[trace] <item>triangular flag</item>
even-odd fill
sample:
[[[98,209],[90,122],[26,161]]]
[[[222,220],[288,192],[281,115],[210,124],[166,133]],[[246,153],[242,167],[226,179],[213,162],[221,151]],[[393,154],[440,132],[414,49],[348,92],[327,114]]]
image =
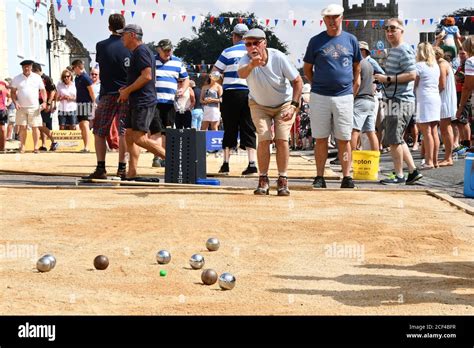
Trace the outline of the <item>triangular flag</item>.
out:
[[[197,78],[198,78],[202,75],[200,73],[197,73]]]
[[[241,17],[239,17],[238,22],[241,23],[243,22],[243,18]]]
[[[61,3],[56,4],[58,5],[57,7],[58,13],[60,11],[62,7]]]
[[[143,11],[142,10],[141,15],[142,19],[144,19],[147,14],[147,12]]]
[[[306,22],[306,20],[302,20],[302,26],[304,26]]]
[[[122,0],[122,3],[124,7],[125,5],[126,0]]]
[[[293,19],[293,26],[296,26],[297,20],[295,19]]]
[[[93,6],[92,8],[91,6],[89,9],[91,16],[94,10]]]
[[[355,20],[354,23],[354,27],[357,28],[359,23],[359,20]]]
[[[131,11],[131,17],[133,18],[135,14],[135,11]]]
[[[408,23],[408,19],[405,19],[404,23],[405,25],[406,27]]]
[[[275,19],[274,21],[275,25],[276,26],[277,26],[279,19]]]
[[[205,18],[204,16],[200,16],[200,21],[201,23],[204,22]]]
[[[434,20],[433,18],[430,18],[430,25],[432,25]]]
[[[152,12],[152,18],[155,19],[156,13],[154,12]]]
[[[382,19],[379,21],[380,27],[382,27],[384,26],[384,19]]]
[[[191,17],[193,24],[196,18],[196,16],[194,15]]]
[[[102,7],[105,7],[105,0],[101,0]]]
[[[375,28],[375,25],[376,21],[374,20],[372,20],[371,23],[372,28]]]
[[[421,20],[422,25],[426,24],[425,23],[425,19],[424,18],[422,19]]]
[[[68,6],[72,6],[72,0],[67,0]]]
[[[415,45],[411,45],[412,49],[415,49]]]
[[[167,16],[167,14],[163,14],[162,17],[163,17],[163,21],[165,21]]]
[[[345,20],[345,25],[347,29],[349,25],[349,20]]]
[[[181,16],[183,23],[186,19],[186,15],[183,15]]]
[[[249,18],[247,20],[247,25],[250,26],[251,26],[252,22],[252,20],[253,19]]]
[[[229,17],[229,23],[231,26],[235,18],[233,17]]]
[[[323,20],[320,20],[320,26],[322,26]]]
[[[210,23],[213,24],[215,18],[216,17],[212,16],[210,18]]]
[[[474,16],[471,16],[471,22],[474,23]]]
[[[225,18],[221,16],[220,18],[219,16],[219,20],[220,24],[223,24]]]
[[[460,19],[458,18],[460,17],[456,16],[454,17],[456,22]]]
[[[135,6],[137,4],[137,0],[133,0]]]
[[[90,7],[94,6],[92,4],[92,0],[88,0],[89,6]]]
[[[79,6],[80,15],[81,14],[82,14],[84,10],[84,6]]]
[[[103,8],[100,9],[101,16],[105,15],[104,14],[105,9]]]
[[[266,19],[265,21],[265,25],[268,26],[270,21],[270,19]]]
[[[363,27],[365,28],[367,24],[368,20],[363,20]]]
[[[172,21],[173,23],[176,22],[176,16],[174,16],[176,15],[172,16]]]
[[[68,5],[68,11],[71,12],[71,11],[73,7],[74,6]]]
[[[125,16],[125,10],[121,10],[120,12],[122,16]]]
[[[468,17],[463,17],[463,23],[466,23],[466,21]]]

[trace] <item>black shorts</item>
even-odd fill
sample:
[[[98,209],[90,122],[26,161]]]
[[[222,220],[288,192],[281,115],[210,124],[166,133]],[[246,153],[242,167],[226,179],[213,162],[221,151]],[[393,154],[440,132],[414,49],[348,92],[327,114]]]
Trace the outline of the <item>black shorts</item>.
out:
[[[51,112],[41,111],[41,115],[43,124],[50,130],[52,130],[52,119]]]
[[[156,105],[148,107],[131,107],[128,111],[127,116],[125,122],[125,128],[143,132],[148,133],[154,134],[162,131],[163,129],[159,115],[157,111]]]
[[[0,110],[0,125],[3,125],[8,124],[8,114],[6,110]]]
[[[158,111],[161,122],[163,128],[170,127],[172,127],[174,123],[174,113],[171,111],[174,111],[174,105],[172,104],[158,103],[157,106],[157,111]],[[165,131],[163,130],[162,134],[165,134]]]
[[[237,139],[240,131],[240,148],[245,150],[247,147],[255,149],[256,147],[256,129],[251,117],[250,109],[248,103],[248,90],[226,90],[223,94],[223,99],[221,111],[224,129],[224,135],[222,145],[223,148],[234,148],[237,144]]]

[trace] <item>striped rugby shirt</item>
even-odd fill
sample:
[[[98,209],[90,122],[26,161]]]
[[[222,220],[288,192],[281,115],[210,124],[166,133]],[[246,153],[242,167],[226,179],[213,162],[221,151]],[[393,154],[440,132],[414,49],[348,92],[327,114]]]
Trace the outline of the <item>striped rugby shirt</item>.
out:
[[[386,66],[385,71],[388,76],[392,76],[392,81],[390,85],[385,88],[387,96],[391,98],[395,90],[395,75],[409,72],[416,71],[416,66],[415,53],[413,49],[410,45],[404,43],[397,47],[390,49],[386,62]],[[400,100],[413,102],[415,101],[414,88],[414,80],[408,83],[398,84],[395,97]]]
[[[239,62],[242,57],[248,53],[243,42],[243,40],[235,45],[228,48],[223,51],[218,59],[215,64],[215,67],[224,72],[223,89],[226,90],[248,90],[248,88],[246,80],[239,78],[238,73]]]
[[[164,63],[160,60],[159,55],[156,55],[156,79],[155,86],[158,103],[169,104],[173,104],[176,96],[178,79],[183,79],[188,78],[188,74],[181,60],[177,57],[171,56],[170,60]]]

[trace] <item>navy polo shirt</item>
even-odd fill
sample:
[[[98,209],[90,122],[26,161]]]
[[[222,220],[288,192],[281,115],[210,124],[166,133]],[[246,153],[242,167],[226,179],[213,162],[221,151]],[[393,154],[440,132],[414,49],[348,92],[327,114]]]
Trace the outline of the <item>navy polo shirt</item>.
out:
[[[77,92],[76,97],[76,102],[79,103],[87,103],[92,102],[89,92],[87,87],[93,84],[93,82],[89,76],[86,72],[84,72],[80,75],[76,76],[75,80],[75,84]]]
[[[101,41],[96,44],[96,60],[99,64],[101,85],[100,92],[100,96],[107,95],[113,95],[118,94],[118,90],[126,85],[127,81],[127,71],[130,64],[131,52],[124,46],[120,36],[116,35],[111,35],[108,39]]]
[[[145,44],[142,44],[133,50],[127,77],[127,84],[128,86],[134,83],[138,78],[143,70],[149,67],[151,68],[151,75],[152,79],[140,89],[130,94],[129,101],[131,107],[149,107],[154,105],[157,103],[155,87],[156,75],[156,60],[154,54]]]

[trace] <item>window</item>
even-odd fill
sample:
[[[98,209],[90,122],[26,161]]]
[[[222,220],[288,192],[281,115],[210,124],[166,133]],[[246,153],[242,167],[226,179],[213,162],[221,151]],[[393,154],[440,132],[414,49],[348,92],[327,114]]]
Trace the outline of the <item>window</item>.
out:
[[[26,56],[30,58],[35,58],[35,32],[34,23],[33,19],[30,18],[29,21],[29,51]]]
[[[38,56],[41,62],[45,62],[46,47],[46,43],[44,29],[44,25],[40,24],[38,24],[39,42],[39,54]]]
[[[17,51],[18,56],[23,57],[24,55],[24,50],[23,31],[23,21],[21,11],[20,13],[17,9],[16,17],[16,21],[17,39]]]

